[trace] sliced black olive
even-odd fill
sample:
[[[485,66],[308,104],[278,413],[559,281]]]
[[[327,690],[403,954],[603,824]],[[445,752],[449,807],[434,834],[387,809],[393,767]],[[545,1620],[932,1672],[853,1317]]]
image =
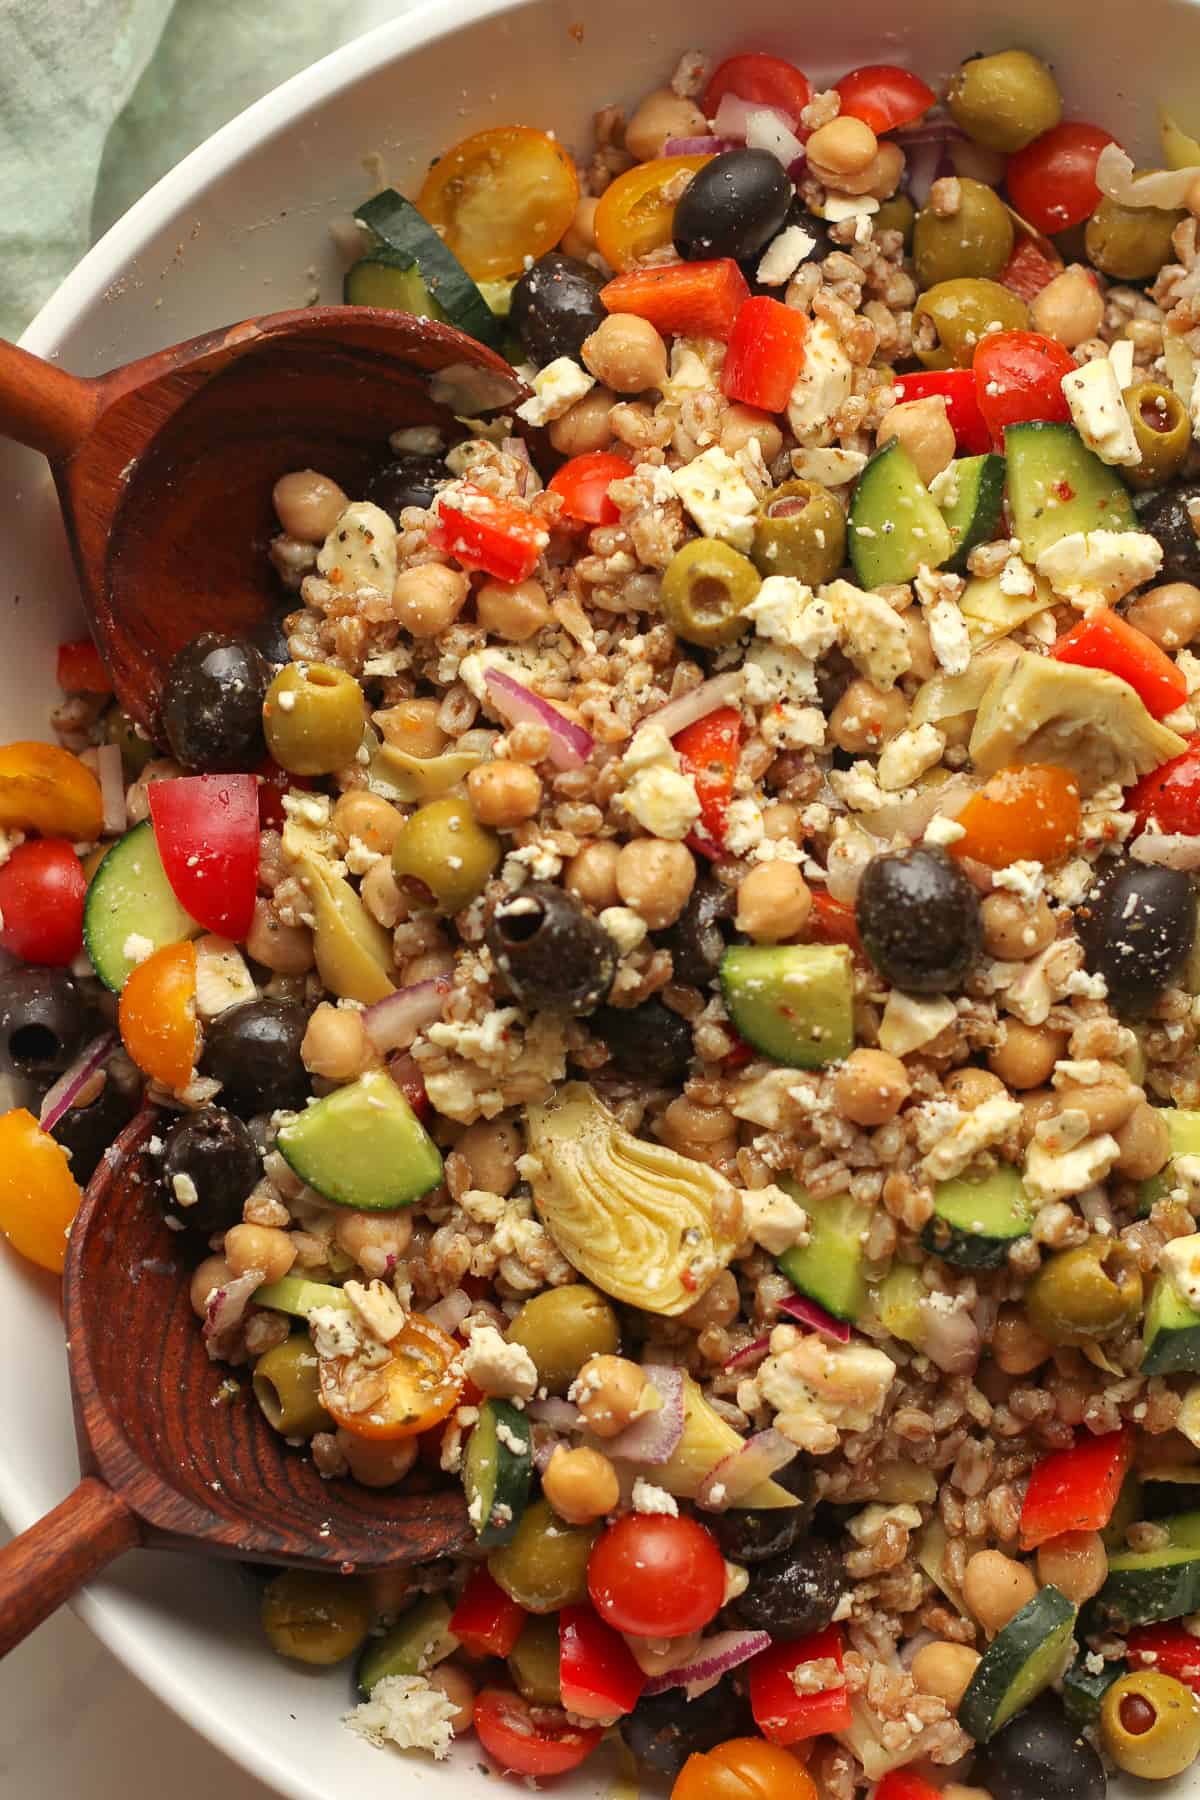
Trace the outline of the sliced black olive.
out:
[[[213,1107],[182,1117],[169,1133],[162,1161],[162,1204],[167,1214],[206,1234],[231,1227],[241,1221],[243,1204],[260,1176],[260,1159],[253,1137],[243,1121],[223,1109]]]
[[[1155,538],[1163,550],[1163,565],[1158,579],[1162,582],[1183,581],[1196,584],[1200,578],[1200,485],[1189,483],[1157,489],[1135,498],[1134,505],[1139,517],[1140,528]]]
[[[1121,1013],[1145,1012],[1179,971],[1191,951],[1196,930],[1196,888],[1193,879],[1184,871],[1129,861],[1117,864],[1095,884],[1076,911],[1076,925],[1089,970],[1104,977],[1112,1005]]]
[[[450,480],[449,470],[441,456],[406,451],[374,473],[365,484],[364,497],[387,513],[399,526],[400,513],[406,507],[430,508],[439,489]]]
[[[690,986],[705,987],[715,978],[724,951],[730,944],[741,940],[733,925],[736,908],[736,891],[709,877],[701,876],[696,882],[683,913],[673,926],[656,936],[656,942],[671,952],[674,980]]]
[[[705,1752],[727,1740],[753,1731],[748,1704],[735,1688],[729,1676],[724,1676],[711,1690],[689,1702],[682,1686],[639,1701],[632,1714],[621,1720],[619,1730],[626,1745],[635,1758],[652,1771],[673,1781],[690,1755]]]
[[[309,1017],[301,1006],[270,1000],[256,1000],[233,1007],[220,1014],[208,1028],[201,1070],[222,1083],[221,1104],[242,1117],[300,1106],[309,1094],[309,1082],[299,1052]]]
[[[834,1545],[815,1539],[793,1548],[786,1556],[751,1567],[749,1587],[732,1602],[732,1610],[745,1628],[769,1631],[773,1638],[795,1639],[823,1629],[830,1623],[848,1584],[842,1559]]]
[[[90,1180],[103,1155],[138,1111],[142,1092],[142,1078],[126,1057],[118,1055],[111,1059],[104,1072],[104,1082],[99,1092],[89,1103],[70,1107],[52,1128],[51,1135],[71,1153],[71,1174],[82,1187]]]
[[[877,971],[894,986],[918,994],[943,994],[959,986],[980,951],[982,940],[979,896],[970,881],[942,849],[924,847],[874,857],[864,868],[855,911],[864,946]]]
[[[736,149],[716,155],[695,174],[676,205],[673,230],[676,249],[686,261],[728,257],[738,259],[756,256],[783,226],[793,199],[793,187],[778,159],[766,150]]]
[[[269,679],[261,652],[251,643],[214,633],[205,633],[178,651],[167,673],[162,702],[162,723],[173,756],[187,768],[205,771],[252,768],[266,755],[262,732],[262,705]]]
[[[809,1534],[814,1514],[811,1471],[798,1457],[795,1462],[773,1478],[797,1495],[800,1504],[793,1508],[732,1509],[708,1521],[724,1556],[731,1561],[745,1565],[754,1565],[783,1557],[794,1547],[800,1538]]]
[[[598,921],[561,889],[548,882],[534,882],[494,906],[484,934],[495,961],[521,1005],[528,1010],[548,1010],[582,1015],[593,1010],[605,998],[615,976],[618,952],[615,943]]]
[[[970,1782],[1002,1800],[1104,1800],[1108,1786],[1102,1760],[1087,1739],[1067,1721],[1057,1698],[1046,1693],[1027,1706],[976,1752]]]
[[[510,302],[510,321],[531,361],[540,368],[562,356],[578,360],[582,344],[607,316],[598,295],[605,277],[588,264],[554,250],[536,261],[516,282]]]
[[[0,1071],[37,1081],[50,1081],[67,1070],[81,1048],[90,1022],[85,1002],[73,978],[64,969],[17,965],[0,974]]]
[[[590,1030],[608,1046],[613,1066],[620,1074],[663,1084],[680,1082],[687,1071],[693,1051],[692,1029],[688,1021],[657,999],[652,999],[639,1006],[628,1009],[605,1007],[599,1009],[589,1020]]]

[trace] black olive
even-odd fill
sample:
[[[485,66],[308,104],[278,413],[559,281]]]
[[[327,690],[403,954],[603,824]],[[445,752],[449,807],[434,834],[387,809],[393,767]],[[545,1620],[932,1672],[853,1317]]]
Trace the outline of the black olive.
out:
[[[617,969],[617,946],[602,925],[561,889],[548,882],[534,882],[494,906],[486,928],[486,941],[495,961],[521,1005],[528,1010],[549,1010],[577,1014],[589,1013],[606,997]]]
[[[606,278],[589,264],[553,250],[533,264],[515,284],[510,301],[510,321],[531,361],[540,368],[562,356],[579,360],[582,343],[607,316],[598,294]]]
[[[52,1128],[51,1135],[71,1153],[71,1174],[82,1187],[90,1180],[103,1155],[140,1108],[143,1080],[125,1056],[116,1056],[107,1065],[103,1087],[88,1104],[71,1106]]]
[[[297,1005],[271,1000],[255,1000],[227,1009],[208,1027],[202,1062],[202,1072],[222,1082],[221,1103],[242,1117],[300,1106],[309,1094],[309,1081],[299,1053],[308,1020],[307,1010]]]
[[[364,497],[387,513],[398,526],[401,512],[405,507],[431,508],[438,491],[452,478],[441,456],[406,451],[374,473],[365,484]]]
[[[784,1557],[801,1537],[809,1534],[814,1514],[811,1471],[798,1457],[787,1469],[776,1474],[774,1479],[796,1495],[800,1503],[794,1508],[775,1508],[764,1510],[732,1509],[708,1521],[724,1557],[739,1564],[752,1565]]]
[[[1135,498],[1135,509],[1139,515],[1140,528],[1154,537],[1163,550],[1163,565],[1157,580],[1165,583],[1179,581],[1194,583],[1200,581],[1200,485],[1193,483],[1157,489]],[[1197,517],[1194,524],[1189,505],[1196,507]]]
[[[1081,1733],[1066,1720],[1059,1701],[1046,1693],[1021,1711],[976,1753],[970,1778],[973,1786],[983,1787],[998,1800],[1104,1800],[1107,1790],[1106,1774],[1098,1753]]]
[[[262,707],[268,680],[266,665],[257,648],[251,643],[215,633],[204,633],[177,653],[167,673],[162,702],[162,723],[173,756],[186,767],[202,771],[241,770],[254,766],[266,755],[262,731]]]
[[[90,1022],[85,1002],[73,978],[64,969],[17,965],[0,974],[0,1071],[34,1080],[51,1080],[66,1071],[82,1047]]]
[[[979,896],[966,876],[941,848],[918,848],[874,857],[863,871],[855,914],[865,949],[878,972],[895,987],[919,994],[942,994],[958,986],[980,951],[982,940]]]
[[[673,1781],[690,1755],[709,1751],[728,1739],[749,1734],[753,1731],[747,1700],[737,1692],[729,1676],[724,1676],[713,1688],[690,1702],[683,1687],[669,1688],[659,1694],[640,1700],[631,1714],[620,1721],[619,1731],[628,1749],[638,1761],[656,1773]]]
[[[671,952],[674,979],[682,984],[704,988],[715,978],[725,949],[740,938],[732,925],[736,909],[736,891],[709,877],[701,876],[696,882],[683,913],[672,927],[656,936],[656,942]]]
[[[684,260],[705,260],[713,258],[746,258],[756,256],[782,228],[793,198],[793,187],[779,161],[768,151],[744,148],[727,151],[712,158],[693,177],[676,205],[673,228],[675,247]]]
[[[745,1628],[768,1631],[774,1638],[795,1639],[823,1629],[831,1621],[848,1584],[841,1556],[834,1546],[817,1538],[793,1548],[786,1556],[752,1567],[748,1588],[732,1602],[732,1610]]]
[[[169,1133],[162,1161],[162,1205],[169,1216],[182,1220],[187,1226],[207,1234],[230,1228],[241,1221],[243,1204],[260,1176],[260,1158],[248,1126],[229,1112],[211,1106],[203,1111],[183,1116]]]
[[[277,668],[289,662],[290,655],[284,621],[296,610],[295,606],[288,606],[267,614],[253,629],[251,636],[252,643],[269,666]]]
[[[1191,877],[1183,871],[1128,861],[1117,864],[1094,885],[1076,911],[1076,927],[1090,972],[1103,976],[1111,1003],[1118,1012],[1145,1012],[1182,967],[1191,950],[1196,930],[1196,887]]]
[[[628,1009],[602,1007],[590,1018],[589,1029],[609,1047],[613,1068],[622,1075],[662,1084],[679,1083],[686,1073],[693,1051],[692,1029],[688,1021],[657,999],[652,999],[639,1006]]]

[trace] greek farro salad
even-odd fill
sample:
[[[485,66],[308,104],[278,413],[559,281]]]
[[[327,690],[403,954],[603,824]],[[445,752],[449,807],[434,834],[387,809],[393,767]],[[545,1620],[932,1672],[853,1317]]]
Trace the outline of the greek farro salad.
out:
[[[402,1490],[412,1470],[463,1485],[472,1551],[383,1581],[284,1572],[262,1591],[262,1628],[277,1653],[316,1665],[355,1660],[355,1732],[441,1757],[472,1731],[492,1766],[538,1780],[576,1768],[606,1736],[675,1800],[1103,1800],[1110,1769],[1170,1782],[1200,1754],[1200,654],[1200,145],[1164,115],[1161,167],[1140,173],[1102,126],[1069,120],[1052,71],[1023,48],[967,60],[942,94],[900,67],[861,67],[822,92],[777,56],[690,54],[629,112],[604,105],[581,156],[524,122],[475,134],[434,161],[414,203],[386,187],[341,225],[347,301],[442,318],[509,356],[529,386],[512,412],[398,434],[359,493],[302,468],[277,483],[279,616],[254,642],[202,636],[171,667],[157,744],[132,728],[90,643],[61,646],[57,742],[0,749],[0,1051],[35,1096],[0,1118],[0,1225],[19,1253],[58,1270],[83,1182],[148,1095],[166,1222],[194,1252],[196,1330],[249,1405],[329,1479]]]

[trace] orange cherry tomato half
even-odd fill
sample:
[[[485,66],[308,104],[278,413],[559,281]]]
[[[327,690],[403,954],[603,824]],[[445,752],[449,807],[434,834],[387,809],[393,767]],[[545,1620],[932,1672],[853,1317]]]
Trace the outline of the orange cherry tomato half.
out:
[[[103,810],[100,788],[95,776],[77,757],[59,746],[33,741],[19,741],[0,747],[0,828],[34,831],[43,836],[57,836],[73,842],[98,838],[102,826]]]
[[[583,1728],[570,1723],[560,1707],[531,1707],[512,1690],[485,1687],[475,1699],[474,1728],[486,1753],[505,1771],[540,1779],[565,1773],[579,1765],[601,1739],[601,1727]]]
[[[67,1153],[56,1140],[39,1129],[36,1119],[25,1108],[16,1108],[0,1116],[0,1230],[19,1254],[52,1273],[61,1274],[64,1266],[68,1231],[81,1201],[81,1191],[70,1170]]]
[[[613,481],[627,479],[633,470],[628,459],[612,452],[597,451],[579,455],[569,460],[557,471],[548,484],[550,491],[559,495],[563,502],[564,518],[588,525],[613,524],[619,519],[619,510],[607,491]]]
[[[759,1738],[735,1738],[706,1753],[690,1755],[671,1790],[671,1800],[819,1800],[818,1791],[810,1775],[790,1751]]]
[[[475,280],[498,280],[521,273],[528,257],[536,260],[555,246],[570,226],[579,200],[579,183],[574,163],[562,145],[546,134],[524,126],[502,126],[478,133],[460,142],[432,164],[416,203],[428,222],[438,228],[448,246]]]
[[[449,1415],[459,1401],[464,1385],[460,1359],[462,1346],[429,1320],[413,1314],[397,1337],[390,1342],[391,1360],[377,1371],[362,1371],[344,1357],[321,1362],[319,1379],[322,1404],[338,1423],[357,1436],[377,1440],[406,1438],[427,1431]],[[375,1374],[382,1378],[382,1387],[361,1407],[352,1408],[350,1402],[360,1397],[354,1390],[364,1379],[371,1385],[364,1391],[370,1393]]]
[[[1018,861],[1035,861],[1049,865],[1063,857],[1078,841],[1081,822],[1080,788],[1076,777],[1058,766],[1033,764],[1001,770],[967,801],[957,820],[966,833],[951,846],[954,854],[969,857],[996,870]]]
[[[653,252],[671,243],[676,205],[686,184],[678,178],[682,175],[693,175],[712,158],[708,154],[657,158],[630,169],[613,181],[601,197],[595,213],[594,230],[597,247],[612,267],[620,272],[629,270]]]
[[[196,954],[194,944],[183,943],[162,947],[132,969],[122,989],[119,1007],[119,1030],[129,1056],[145,1074],[172,1089],[184,1088],[192,1077],[197,1049],[196,992]]]

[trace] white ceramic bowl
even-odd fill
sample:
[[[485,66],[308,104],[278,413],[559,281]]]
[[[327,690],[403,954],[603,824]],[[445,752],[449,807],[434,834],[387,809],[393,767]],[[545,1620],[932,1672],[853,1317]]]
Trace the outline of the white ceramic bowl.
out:
[[[412,190],[430,157],[469,131],[512,120],[553,128],[568,145],[587,146],[591,112],[605,101],[629,101],[668,77],[681,50],[759,48],[788,56],[817,78],[833,78],[862,61],[901,60],[931,78],[970,52],[1026,44],[1056,63],[1072,116],[1091,118],[1152,155],[1155,101],[1174,102],[1186,123],[1196,124],[1193,74],[1200,48],[1200,11],[1186,0],[1143,0],[1098,6],[1091,0],[983,0],[969,8],[948,0],[858,0],[854,7],[781,7],[776,0],[740,0],[735,29],[725,0],[691,0],[687,13],[660,0],[477,0],[454,8],[426,5],[342,49],[251,108],[194,153],[122,219],[65,282],[24,336],[26,346],[87,375],[231,320],[338,295],[338,269],[326,222],[359,202],[371,184],[362,160],[380,154],[388,181]],[[393,1800],[400,1791],[464,1800],[496,1793],[468,1750],[448,1766],[371,1751],[338,1726],[349,1699],[344,1670],[318,1679],[273,1657],[259,1641],[247,1586],[230,1568],[167,1555],[135,1555],[80,1600],[81,1613],[118,1656],[181,1715],[244,1766],[294,1800]],[[4,531],[0,704],[4,738],[42,735],[53,694],[53,646],[80,626],[72,571],[44,464],[33,455],[0,444]],[[24,1528],[68,1491],[78,1475],[54,1286],[0,1251],[0,1506],[14,1528]],[[594,1794],[606,1784],[585,1770],[572,1792]]]

